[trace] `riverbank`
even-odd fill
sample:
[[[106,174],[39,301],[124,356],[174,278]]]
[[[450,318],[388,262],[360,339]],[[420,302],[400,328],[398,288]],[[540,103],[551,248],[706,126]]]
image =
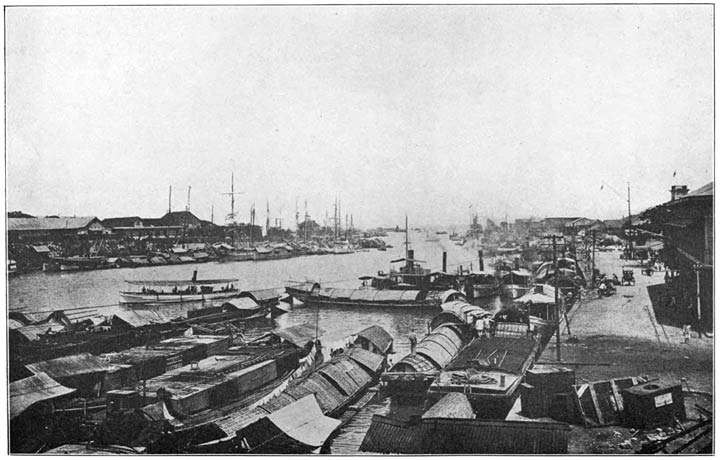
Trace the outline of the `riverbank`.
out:
[[[600,299],[594,291],[586,291],[585,297],[568,314],[571,336],[565,328],[561,337],[561,365],[574,369],[577,384],[633,376],[647,376],[667,384],[683,384],[683,389],[713,395],[713,339],[694,334],[685,345],[681,327],[660,323],[656,317],[649,291],[664,282],[664,272],[659,272],[651,276],[641,275],[639,267],[632,267],[635,273],[636,285],[617,286],[617,293]],[[633,438],[629,429],[612,427],[590,429],[573,427],[569,449],[570,454],[609,454],[630,453],[628,441]],[[601,273],[622,275],[623,262],[615,252],[596,254],[596,265]],[[540,363],[556,363],[556,346],[554,338],[540,359]],[[712,397],[706,397],[707,407],[711,407]]]

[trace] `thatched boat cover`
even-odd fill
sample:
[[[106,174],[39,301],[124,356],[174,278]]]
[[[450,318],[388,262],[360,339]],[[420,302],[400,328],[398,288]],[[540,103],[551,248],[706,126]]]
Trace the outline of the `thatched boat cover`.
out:
[[[447,365],[457,355],[460,350],[466,343],[462,333],[454,327],[450,325],[444,325],[435,329],[427,336],[420,341],[416,348],[416,354],[423,355],[428,358],[441,369]]]
[[[379,326],[373,325],[361,331],[356,335],[367,340],[380,350],[384,354],[389,350],[393,342],[393,338],[386,330]]]
[[[424,356],[415,354],[409,354],[404,357],[398,362],[394,364],[390,370],[390,372],[412,372],[423,373],[436,371],[441,369],[436,364]]]
[[[251,311],[258,310],[262,308],[256,301],[251,298],[247,297],[239,297],[224,302],[222,306],[225,309],[233,309],[237,311]]]
[[[237,435],[243,445],[247,447],[249,452],[258,453],[287,454],[294,454],[309,453],[318,448],[323,446],[328,438],[340,425],[341,421],[325,416],[322,412],[314,395],[309,395],[264,417],[239,431]]]
[[[373,373],[377,372],[381,369],[384,357],[361,348],[354,347],[349,349],[345,352],[345,356],[347,356]]]
[[[422,418],[449,418],[470,419],[475,418],[475,414],[469,401],[463,393],[452,392],[447,394],[442,398],[427,411],[423,414]]]
[[[36,374],[44,372],[53,379],[98,373],[102,373],[117,370],[117,366],[106,362],[88,352],[75,355],[67,356],[30,364],[26,365],[29,370]]]
[[[41,401],[49,400],[75,392],[75,389],[68,388],[63,386],[43,372],[36,373],[36,375],[10,383],[9,388],[10,402],[10,419],[12,420],[34,404]]]
[[[320,289],[320,284],[316,282],[308,281],[307,282],[287,284],[286,289],[289,289],[309,293],[313,291],[315,288]]]
[[[134,310],[120,311],[113,316],[112,321],[115,325],[117,321],[121,321],[133,327],[141,327],[153,324],[165,324],[170,322],[173,318],[157,310],[142,310]]]
[[[240,297],[248,297],[259,303],[260,302],[272,300],[278,300],[280,296],[274,289],[265,289],[261,290],[256,290],[244,291],[240,293]]]
[[[309,341],[313,341],[316,337],[320,336],[325,332],[321,329],[317,329],[315,326],[308,323],[297,325],[282,329],[273,330],[272,333],[299,347],[304,347]]]
[[[135,455],[144,453],[146,449],[143,447],[133,447],[116,445],[102,446],[92,446],[84,444],[66,444],[49,450],[42,453],[45,455],[111,455]]]

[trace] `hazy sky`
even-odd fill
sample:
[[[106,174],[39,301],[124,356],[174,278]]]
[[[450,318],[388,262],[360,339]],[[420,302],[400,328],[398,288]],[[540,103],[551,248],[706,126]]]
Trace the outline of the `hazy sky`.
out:
[[[265,222],[265,201],[270,200],[271,215],[293,224],[296,198],[302,215],[305,199],[312,217],[321,222],[337,194],[361,226],[401,224],[407,211],[414,224],[468,223],[472,204],[482,216],[516,218],[567,215],[618,219],[627,206],[609,187],[624,195],[630,180],[633,212],[668,200],[672,183],[698,188],[713,179],[713,9],[712,5],[568,6],[493,6],[309,7],[75,7],[7,8],[6,15],[7,208],[35,214],[160,217],[168,208],[168,186],[173,185],[173,210],[184,209],[190,184],[192,212],[209,220],[213,205],[217,223],[229,212],[230,175],[234,170],[240,220],[245,220],[251,202],[256,203],[258,222]]]

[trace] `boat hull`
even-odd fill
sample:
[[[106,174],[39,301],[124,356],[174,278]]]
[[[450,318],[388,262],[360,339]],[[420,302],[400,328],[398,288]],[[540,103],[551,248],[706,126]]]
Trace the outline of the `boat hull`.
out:
[[[241,291],[234,290],[229,292],[223,292],[200,294],[187,294],[189,295],[166,293],[168,294],[147,294],[131,292],[121,292],[121,304],[173,303],[201,302],[222,299],[238,298]]]
[[[421,301],[395,302],[381,302],[348,300],[326,299],[310,296],[303,302],[312,305],[323,305],[349,307],[382,308],[388,307],[397,308],[440,308],[440,302],[435,299],[429,299]]]
[[[513,284],[509,285],[502,285],[500,289],[502,297],[510,299],[515,299],[520,297],[530,291],[531,287],[526,286],[522,285],[516,285]]]
[[[473,294],[473,298],[477,299],[480,298],[487,298],[496,296],[500,293],[500,289],[499,285],[476,285],[478,284],[472,286]]]

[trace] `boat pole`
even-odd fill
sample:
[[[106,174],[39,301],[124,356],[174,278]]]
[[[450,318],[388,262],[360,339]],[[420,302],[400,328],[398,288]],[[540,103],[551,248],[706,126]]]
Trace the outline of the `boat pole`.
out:
[[[555,282],[555,298],[556,320],[556,358],[559,363],[561,361],[560,336],[560,317],[559,304],[558,275],[559,277],[557,259],[556,245],[556,241],[557,235],[552,235],[553,247],[554,274]]]

